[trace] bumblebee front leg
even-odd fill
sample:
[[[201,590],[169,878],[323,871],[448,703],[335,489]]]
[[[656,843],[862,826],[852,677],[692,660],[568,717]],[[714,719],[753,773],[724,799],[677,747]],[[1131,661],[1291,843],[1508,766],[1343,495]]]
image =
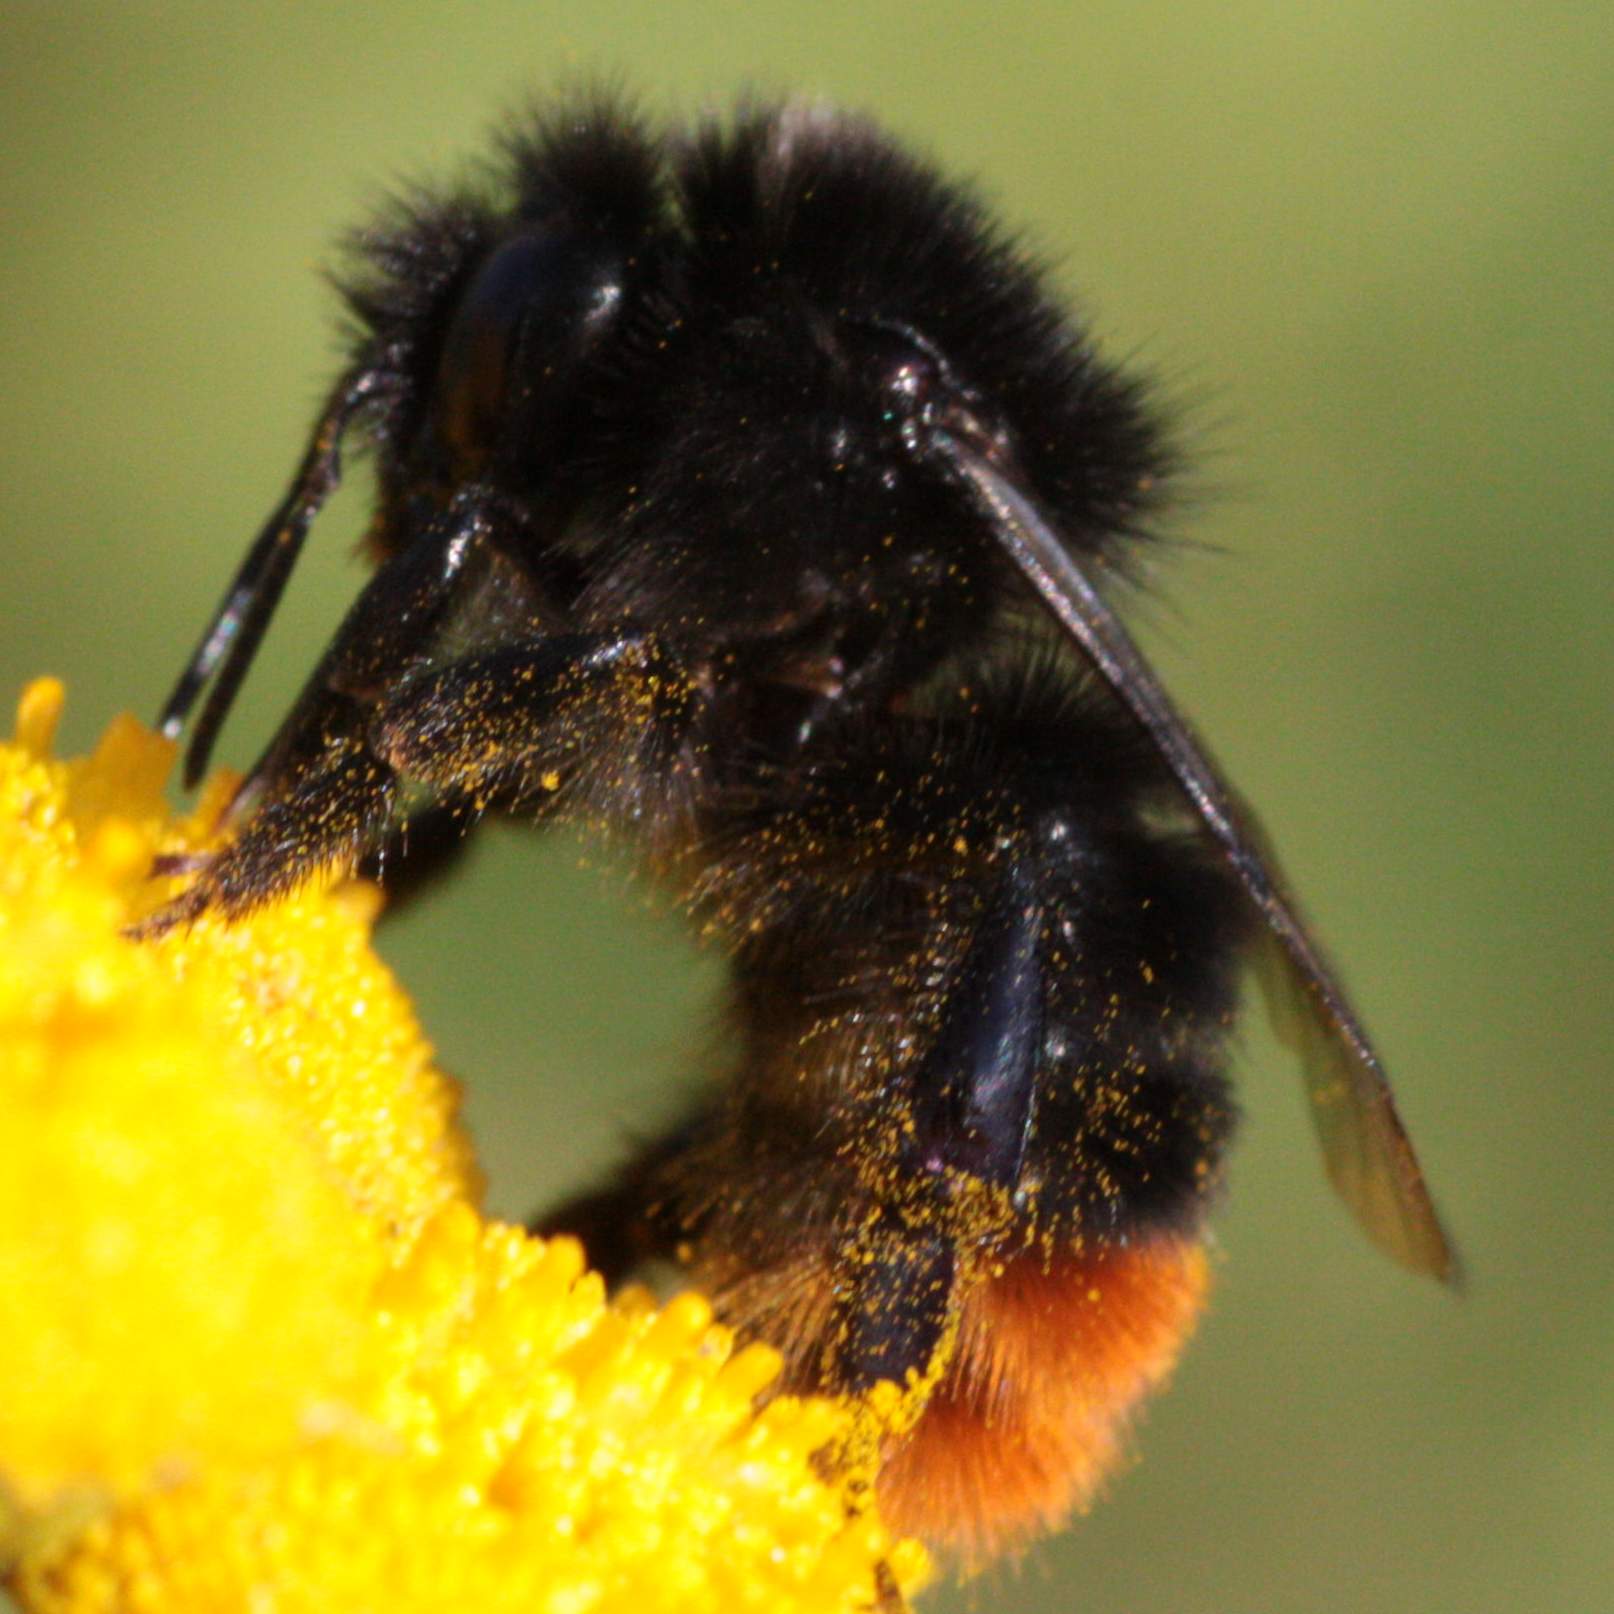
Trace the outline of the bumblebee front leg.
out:
[[[636,799],[654,794],[650,777],[680,738],[693,687],[661,645],[642,633],[542,635],[442,666],[421,665],[386,686],[383,665],[336,648],[326,678],[310,689],[266,761],[256,788],[270,792],[226,849],[204,866],[192,887],[147,922],[153,935],[211,909],[236,917],[289,890],[322,869],[351,868],[384,831],[407,783],[449,794],[473,814],[491,806],[528,807],[575,794],[604,814],[632,814]],[[370,690],[352,675],[366,669],[379,686]]]
[[[291,795],[306,776],[335,761],[335,754],[358,741],[374,704],[430,659],[453,624],[468,615],[473,603],[493,587],[520,588],[513,563],[499,553],[492,525],[481,501],[472,493],[462,495],[424,526],[408,545],[382,565],[355,602],[268,747],[251,769],[230,809],[231,820],[242,821],[262,803]]]
[[[555,634],[528,639],[414,675],[379,702],[367,732],[368,747],[399,774],[429,787],[455,793],[478,811],[491,807],[540,810],[561,800],[574,812],[645,830],[668,796],[678,799],[675,775],[698,765],[689,740],[698,698],[697,682],[665,641],[638,629],[612,632]]]

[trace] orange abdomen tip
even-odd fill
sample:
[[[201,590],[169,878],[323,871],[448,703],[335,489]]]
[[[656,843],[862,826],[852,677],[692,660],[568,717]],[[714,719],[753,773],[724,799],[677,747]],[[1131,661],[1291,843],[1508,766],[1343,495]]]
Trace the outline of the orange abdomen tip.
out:
[[[1082,1252],[1049,1260],[1039,1252],[1020,1257],[971,1291],[965,1301],[956,1354],[913,1429],[887,1454],[877,1486],[881,1513],[894,1529],[956,1554],[968,1569],[1052,1529],[1087,1504],[1121,1453],[1129,1421],[1145,1395],[1167,1377],[1203,1304],[1209,1266],[1203,1246],[1194,1239],[1163,1237],[1133,1247]]]

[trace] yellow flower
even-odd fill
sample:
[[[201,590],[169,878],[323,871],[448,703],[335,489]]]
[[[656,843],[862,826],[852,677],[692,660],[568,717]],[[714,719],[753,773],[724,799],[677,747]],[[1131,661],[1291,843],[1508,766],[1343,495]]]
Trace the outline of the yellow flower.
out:
[[[27,1610],[445,1610],[839,1610],[871,1607],[879,1574],[911,1592],[927,1574],[923,1551],[888,1534],[815,1470],[813,1453],[850,1441],[850,1413],[828,1402],[780,1398],[754,1409],[779,1363],[765,1347],[738,1350],[697,1295],[659,1309],[641,1292],[609,1302],[571,1240],[541,1241],[478,1215],[474,1163],[454,1120],[455,1088],[435,1067],[407,1001],[367,945],[375,896],[359,886],[302,895],[229,927],[210,919],[142,945],[122,932],[170,891],[146,877],[154,851],[203,845],[231,784],[217,780],[192,820],[170,821],[159,795],[173,749],[130,720],[115,721],[90,759],[61,763],[47,755],[62,690],[43,680],[24,695],[13,746],[0,746],[0,1426],[0,1573]]]

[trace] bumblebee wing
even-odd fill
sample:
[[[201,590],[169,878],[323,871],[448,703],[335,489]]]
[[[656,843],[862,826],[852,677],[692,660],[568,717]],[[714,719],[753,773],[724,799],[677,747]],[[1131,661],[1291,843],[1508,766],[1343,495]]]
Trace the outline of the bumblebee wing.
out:
[[[376,370],[361,365],[343,376],[322,413],[293,484],[249,548],[157,721],[164,737],[177,738],[196,699],[217,670],[218,675],[186,752],[184,778],[187,787],[194,785],[205,770],[219,732],[277,606],[313,519],[340,480],[340,441],[356,410],[374,394],[378,381]]]
[[[1302,965],[1275,926],[1258,956],[1257,972],[1275,1033],[1301,1059],[1313,1119],[1332,1183],[1374,1243],[1399,1264],[1459,1286],[1460,1263],[1439,1219],[1380,1061],[1315,943],[1302,929],[1311,962]],[[1286,903],[1290,923],[1300,925],[1292,903]]]
[[[1323,953],[1305,926],[1257,821],[1236,797],[1126,631],[1059,536],[1020,487],[994,463],[991,454],[946,431],[937,431],[932,446],[987,519],[1000,542],[1055,616],[1153,740],[1201,822],[1232,865],[1271,933],[1261,974],[1280,1034],[1302,1054],[1314,1116],[1332,1181],[1373,1242],[1393,1258],[1416,1271],[1455,1282],[1458,1265],[1395,1107],[1383,1068]]]

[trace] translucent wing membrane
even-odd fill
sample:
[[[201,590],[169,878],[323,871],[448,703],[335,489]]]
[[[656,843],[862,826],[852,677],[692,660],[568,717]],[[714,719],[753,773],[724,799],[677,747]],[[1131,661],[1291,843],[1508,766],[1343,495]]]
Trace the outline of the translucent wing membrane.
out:
[[[994,463],[991,453],[950,432],[936,431],[931,444],[989,521],[994,533],[1053,614],[1151,737],[1208,832],[1227,857],[1275,940],[1261,974],[1280,1034],[1301,1054],[1328,1170],[1337,1189],[1376,1246],[1414,1270],[1455,1282],[1457,1258],[1439,1220],[1377,1054],[1285,887],[1281,872],[1255,819],[1224,781],[1186,719],[1176,708],[1127,632],[1032,500]]]
[[[1331,977],[1307,974],[1277,936],[1259,952],[1257,971],[1275,1033],[1301,1060],[1313,1118],[1331,1181],[1375,1245],[1401,1265],[1460,1286],[1462,1267],[1438,1216],[1379,1060]]]

